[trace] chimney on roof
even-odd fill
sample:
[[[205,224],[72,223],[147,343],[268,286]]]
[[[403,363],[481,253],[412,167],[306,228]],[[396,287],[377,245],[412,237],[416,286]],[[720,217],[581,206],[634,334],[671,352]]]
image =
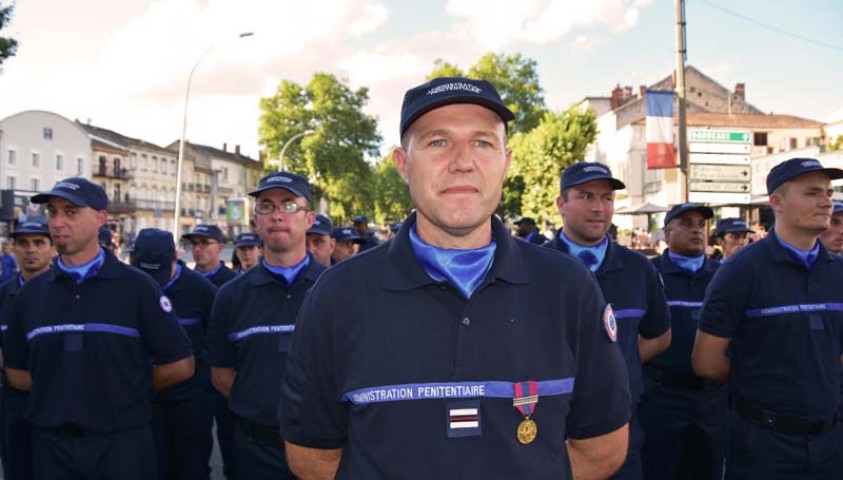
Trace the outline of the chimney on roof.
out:
[[[623,99],[624,101],[629,100],[632,96],[632,87],[630,86],[625,86],[623,89]]]
[[[645,85],[640,85],[639,88],[639,98],[644,98],[646,94],[646,91],[647,89]]]
[[[238,144],[239,145],[235,145],[235,155],[240,156],[240,145]]]
[[[620,106],[622,98],[623,91],[619,84],[611,91],[610,105],[610,109],[614,110]]]
[[[227,152],[227,144],[225,141],[223,144],[222,150],[225,152]]]
[[[740,98],[741,100],[745,100],[745,92],[746,90],[745,83],[741,82],[736,84],[734,92],[735,96]]]

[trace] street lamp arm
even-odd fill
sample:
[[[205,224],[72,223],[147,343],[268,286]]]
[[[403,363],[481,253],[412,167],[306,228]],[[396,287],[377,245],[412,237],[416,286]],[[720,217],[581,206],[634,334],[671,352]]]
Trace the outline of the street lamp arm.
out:
[[[284,161],[284,155],[286,150],[294,140],[315,133],[314,129],[309,129],[292,136],[288,139],[283,146],[279,156],[279,163],[278,172],[283,171]]]

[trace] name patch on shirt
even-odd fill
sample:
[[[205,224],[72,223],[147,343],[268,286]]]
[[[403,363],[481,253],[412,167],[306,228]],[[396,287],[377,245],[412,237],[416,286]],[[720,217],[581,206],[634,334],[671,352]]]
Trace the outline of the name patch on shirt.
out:
[[[166,313],[171,313],[173,309],[171,301],[164,295],[162,295],[159,300],[159,304],[162,310]]]
[[[611,305],[607,305],[604,311],[603,318],[604,328],[609,338],[612,342],[616,342],[618,329],[616,318]]]
[[[446,427],[448,438],[458,438],[474,436],[479,436],[482,434],[480,410],[480,405],[479,401],[471,401],[467,402],[459,402],[446,404]]]

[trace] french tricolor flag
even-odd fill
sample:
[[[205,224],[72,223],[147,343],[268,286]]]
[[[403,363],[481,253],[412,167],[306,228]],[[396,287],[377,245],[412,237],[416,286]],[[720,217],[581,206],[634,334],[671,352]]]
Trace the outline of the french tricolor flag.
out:
[[[676,154],[673,139],[673,91],[659,91],[647,90],[646,95],[646,128],[647,150],[647,169],[655,169],[676,168]]]

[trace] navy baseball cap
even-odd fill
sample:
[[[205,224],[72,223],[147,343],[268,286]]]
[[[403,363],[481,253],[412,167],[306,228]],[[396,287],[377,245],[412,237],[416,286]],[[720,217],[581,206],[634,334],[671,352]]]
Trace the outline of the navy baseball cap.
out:
[[[532,224],[530,225],[536,226],[536,223],[534,219],[530,217],[522,217],[514,222],[515,225],[519,225],[523,223]]]
[[[681,203],[673,206],[667,213],[664,220],[664,225],[665,227],[675,218],[689,211],[698,211],[705,219],[709,219],[713,218],[713,210],[706,206],[693,203]]]
[[[254,246],[258,247],[262,246],[262,242],[261,238],[257,234],[246,232],[238,235],[235,240],[235,248],[240,247],[247,247]]]
[[[767,176],[766,183],[768,195],[772,194],[779,186],[795,177],[805,173],[814,172],[820,172],[826,174],[831,180],[836,179],[843,178],[843,170],[835,168],[824,168],[819,160],[811,158],[793,158],[782,162],[775,166]]]
[[[833,200],[833,214],[843,213],[843,201],[837,200]]]
[[[460,77],[439,77],[409,90],[405,94],[401,110],[400,129],[400,136],[402,137],[411,124],[424,114],[436,108],[451,104],[465,103],[476,104],[487,108],[499,115],[505,124],[515,118],[511,110],[503,103],[499,94],[493,85],[485,80],[479,80]]]
[[[139,232],[135,241],[131,259],[132,265],[140,269],[151,276],[162,288],[171,278],[173,262],[176,258],[176,253],[173,236],[170,232],[153,228],[146,228]]]
[[[16,230],[9,235],[13,240],[17,235],[32,234],[40,234],[48,236],[50,235],[46,217],[35,217],[19,224]]]
[[[307,179],[300,175],[285,171],[280,172],[273,172],[261,178],[258,187],[255,191],[249,192],[249,196],[257,197],[261,192],[275,188],[279,188],[287,190],[297,196],[303,197],[307,199],[308,203],[311,203],[311,188]]]
[[[332,235],[332,225],[330,217],[322,213],[317,213],[313,224],[310,229],[307,230],[307,234]]]
[[[740,218],[723,218],[717,222],[717,225],[715,231],[715,236],[721,236],[727,233],[741,233],[739,232],[753,233],[744,220]]]
[[[368,220],[366,216],[362,214],[358,214],[353,216],[353,224],[362,223],[368,224]]]
[[[350,227],[335,227],[332,233],[332,237],[338,242],[349,241],[353,241],[357,243],[363,244],[363,239],[360,237],[355,229]]]
[[[104,246],[110,246],[113,241],[113,231],[108,227],[103,226],[99,228],[98,235],[98,241],[99,245]]]
[[[62,180],[55,184],[52,190],[34,195],[31,199],[32,203],[40,204],[47,203],[51,197],[59,197],[64,199],[79,207],[89,207],[98,211],[107,210],[108,204],[108,198],[104,190],[101,186],[81,177],[73,177]]]
[[[403,222],[395,222],[391,224],[390,228],[391,232],[395,233],[399,231],[402,228]]]
[[[562,173],[560,185],[560,191],[563,191],[571,187],[585,183],[598,180],[607,180],[615,191],[627,188],[622,181],[612,177],[609,167],[603,164],[592,162],[578,162],[568,166]]]
[[[190,233],[182,235],[182,239],[192,240],[193,237],[205,237],[213,239],[220,243],[224,243],[224,237],[222,231],[217,226],[213,225],[199,224]]]

